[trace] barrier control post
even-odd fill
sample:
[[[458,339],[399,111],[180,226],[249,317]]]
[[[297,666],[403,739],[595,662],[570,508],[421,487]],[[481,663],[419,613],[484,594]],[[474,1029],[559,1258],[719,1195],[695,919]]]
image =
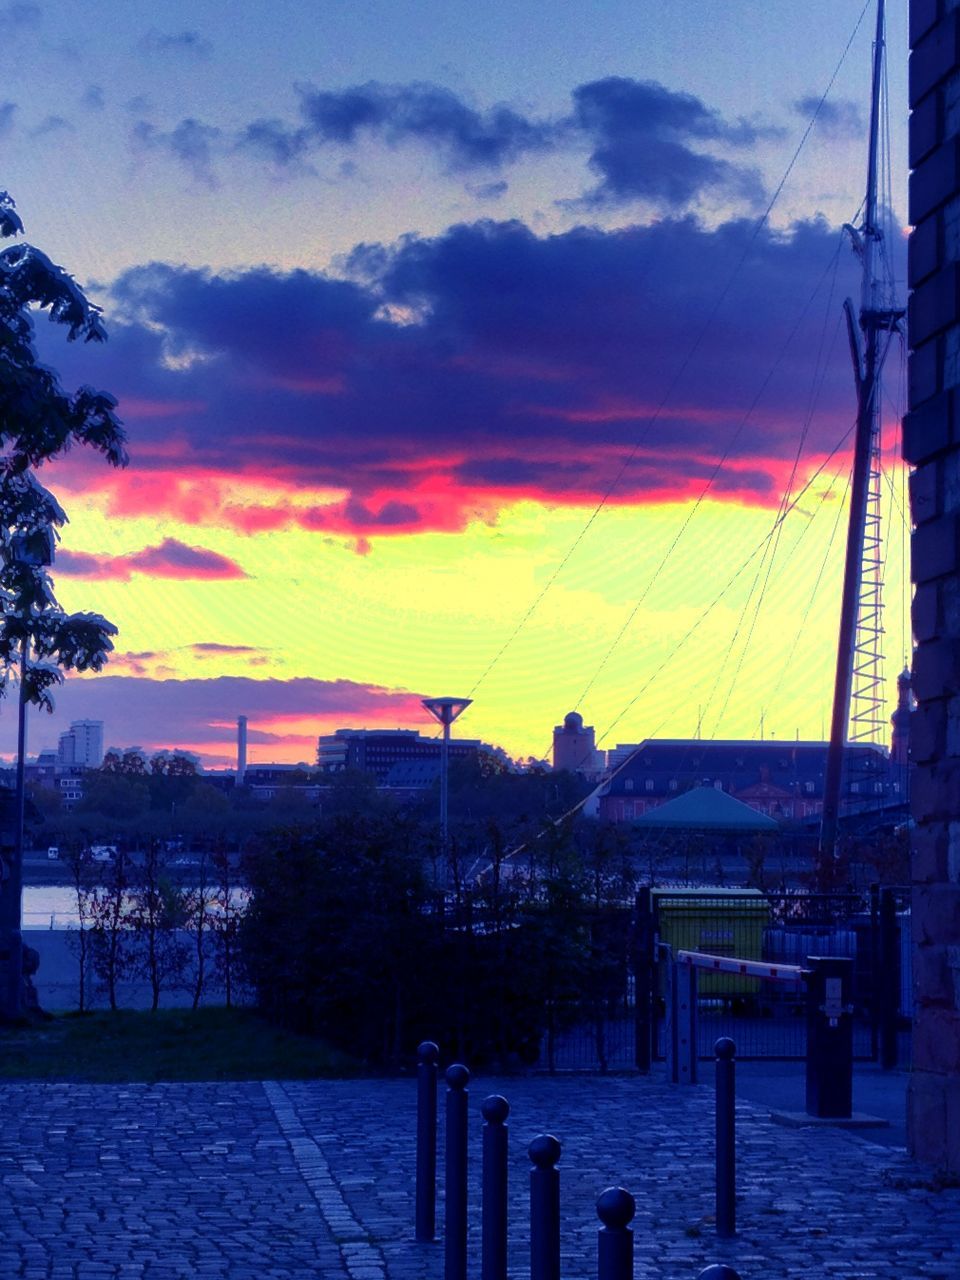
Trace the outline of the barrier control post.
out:
[[[817,1118],[850,1118],[852,1111],[852,994],[853,960],[847,957],[811,957],[809,961],[807,1007],[806,1112]]]

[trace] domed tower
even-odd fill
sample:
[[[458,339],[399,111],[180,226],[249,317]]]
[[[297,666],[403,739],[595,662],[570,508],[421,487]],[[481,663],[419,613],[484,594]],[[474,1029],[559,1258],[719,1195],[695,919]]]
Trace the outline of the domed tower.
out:
[[[553,729],[553,769],[566,770],[589,777],[597,776],[603,769],[602,754],[596,750],[594,726],[584,726],[582,715],[573,710],[565,716],[563,724]]]
[[[891,764],[904,767],[909,764],[910,719],[913,705],[911,671],[905,667],[898,678],[898,705],[891,718],[892,730],[890,758]]]

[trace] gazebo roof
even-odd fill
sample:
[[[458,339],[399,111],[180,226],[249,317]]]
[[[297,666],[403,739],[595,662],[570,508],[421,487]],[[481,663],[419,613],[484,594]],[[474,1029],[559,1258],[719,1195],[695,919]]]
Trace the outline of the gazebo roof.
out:
[[[753,832],[774,831],[780,829],[777,822],[717,788],[700,785],[650,810],[635,820],[635,825],[650,828]]]

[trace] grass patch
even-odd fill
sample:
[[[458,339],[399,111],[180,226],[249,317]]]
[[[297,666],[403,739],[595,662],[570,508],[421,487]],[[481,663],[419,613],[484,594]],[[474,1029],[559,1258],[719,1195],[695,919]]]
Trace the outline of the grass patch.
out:
[[[355,1076],[362,1072],[359,1064],[319,1040],[280,1030],[249,1010],[210,1008],[197,1010],[99,1011],[87,1015],[63,1014],[38,1025],[0,1028],[0,1079],[104,1083],[323,1078]]]

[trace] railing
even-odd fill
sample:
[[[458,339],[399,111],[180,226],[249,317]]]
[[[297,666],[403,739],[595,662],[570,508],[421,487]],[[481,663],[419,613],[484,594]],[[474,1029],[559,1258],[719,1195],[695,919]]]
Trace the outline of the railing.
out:
[[[445,1160],[444,1280],[467,1280],[467,1249],[468,1069],[460,1063],[447,1068]],[[481,1235],[481,1280],[507,1280],[508,1233],[507,1200],[509,1102],[498,1094],[483,1100]],[[531,1280],[560,1280],[561,1236],[560,1164],[561,1143],[551,1134],[540,1134],[530,1143],[529,1238]],[[415,1241],[425,1243],[435,1240],[436,1170],[437,1045],[425,1041],[419,1048],[417,1126]],[[734,1042],[727,1040],[717,1042],[716,1217],[718,1239],[735,1237],[735,1149]],[[624,1187],[610,1187],[601,1192],[595,1205],[600,1224],[597,1234],[597,1280],[633,1280],[633,1220],[636,1207],[634,1198]],[[698,1280],[740,1280],[736,1270],[716,1263],[700,1272]]]

